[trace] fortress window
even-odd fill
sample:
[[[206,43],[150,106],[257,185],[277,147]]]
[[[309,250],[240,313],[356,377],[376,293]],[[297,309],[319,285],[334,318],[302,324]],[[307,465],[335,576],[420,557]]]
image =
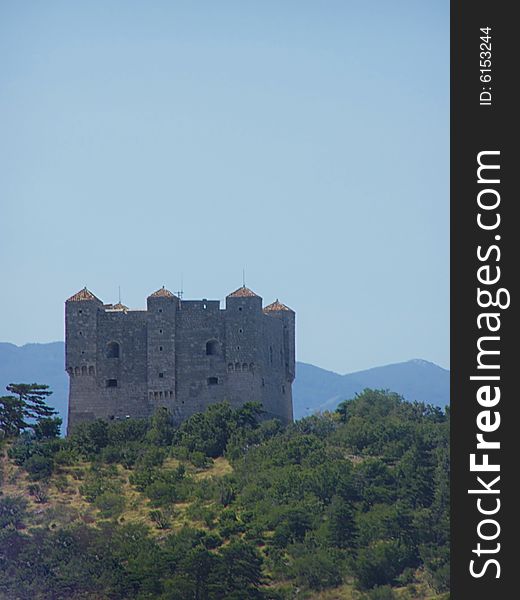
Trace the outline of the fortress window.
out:
[[[247,363],[243,363],[242,368],[243,371],[248,371],[248,365]]]
[[[87,368],[86,366],[82,366],[81,369],[81,374],[83,375],[87,375]]]
[[[83,311],[80,309],[78,312],[78,314],[82,314]]]
[[[234,367],[233,364],[234,363],[228,363],[228,372],[232,372]]]
[[[82,336],[83,335],[82,331],[79,331],[79,335]]]
[[[159,307],[158,312],[161,313],[163,312],[161,307],[160,309]]]
[[[94,366],[89,366],[89,375],[94,375],[95,373]]]
[[[203,309],[206,310],[207,309],[207,305],[205,302],[203,305]]]
[[[285,385],[282,385],[281,388],[283,394],[287,393],[286,392],[286,390]]]
[[[67,370],[68,374],[72,376],[74,373],[74,371],[72,367],[69,367]]]
[[[159,329],[159,333],[162,334],[163,332],[163,330],[161,329]]]
[[[161,372],[158,374],[159,378],[164,378],[164,374],[165,373]]]
[[[120,347],[118,343],[116,342],[111,342],[107,344],[107,348],[106,353],[107,358],[119,358],[120,356]]]
[[[218,352],[218,342],[215,340],[211,340],[206,343],[206,355],[216,355]]]
[[[271,345],[269,348],[269,354],[270,362],[272,365],[273,361],[273,349]]]
[[[241,311],[242,311],[242,307],[239,307],[238,310]]]
[[[250,363],[249,368],[252,373],[254,370],[254,363]]]
[[[240,363],[236,362],[238,363],[235,363],[235,371],[239,371],[241,370]]]
[[[263,377],[261,381],[262,387],[265,387],[265,380]]]
[[[243,333],[243,329],[241,327],[239,330],[239,333]]]
[[[209,377],[207,381],[208,385],[218,385],[218,378],[216,377]]]
[[[80,369],[79,367],[75,367],[75,375],[80,375]]]
[[[106,381],[106,387],[109,388],[114,388],[118,386],[117,379],[109,379],[107,380]]]
[[[159,346],[159,351],[163,352],[161,351],[163,351],[163,346]]]

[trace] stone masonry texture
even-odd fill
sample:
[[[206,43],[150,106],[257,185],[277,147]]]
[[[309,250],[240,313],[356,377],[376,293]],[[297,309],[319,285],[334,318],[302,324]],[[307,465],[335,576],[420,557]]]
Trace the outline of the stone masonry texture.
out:
[[[162,287],[148,297],[146,310],[131,310],[121,304],[105,304],[84,287],[65,302],[66,370],[69,375],[69,432],[79,423],[99,418],[113,420],[151,416],[158,407],[166,407],[178,423],[215,402],[228,401],[234,408],[251,401],[261,402],[266,418],[277,418],[286,423],[292,421],[292,384],[295,374],[295,313],[277,300],[264,308],[260,297],[244,286],[227,296],[224,309],[216,300],[183,300]]]

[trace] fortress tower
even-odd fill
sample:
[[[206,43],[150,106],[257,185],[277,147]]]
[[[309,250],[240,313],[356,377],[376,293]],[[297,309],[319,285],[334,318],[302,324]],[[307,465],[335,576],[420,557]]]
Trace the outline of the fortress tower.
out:
[[[209,404],[226,400],[235,407],[250,401],[261,402],[268,418],[276,417],[287,423],[292,420],[292,384],[295,373],[295,312],[277,300],[263,309],[261,297],[244,286],[227,296],[224,309],[218,300],[182,300],[163,287],[147,297],[147,310],[130,310],[122,304],[105,304],[85,288],[72,296],[65,302],[66,370],[70,377],[69,398],[69,432],[79,423],[96,419],[119,419],[150,416],[158,406],[166,406],[178,423],[197,411],[203,411]]]

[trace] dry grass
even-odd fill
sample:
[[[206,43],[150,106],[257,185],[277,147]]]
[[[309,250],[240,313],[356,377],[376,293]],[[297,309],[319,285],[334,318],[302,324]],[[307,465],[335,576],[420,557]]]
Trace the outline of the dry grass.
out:
[[[29,512],[28,526],[46,526],[54,529],[66,526],[74,522],[81,522],[95,527],[96,523],[111,521],[102,517],[99,510],[82,496],[80,488],[90,467],[90,463],[80,463],[73,466],[60,466],[47,483],[38,482],[46,490],[47,502],[39,503],[29,493],[29,486],[33,483],[23,469],[15,465],[7,456],[7,450],[4,446],[0,451],[0,470],[3,474],[2,494],[13,496],[21,496],[27,499]],[[153,508],[148,498],[138,491],[128,482],[131,471],[117,464],[117,472],[112,478],[120,484],[125,503],[125,508],[117,520],[121,523],[132,523],[147,525],[154,536],[164,535],[164,531],[157,528],[155,524],[150,518],[150,512]],[[163,469],[176,469],[182,462],[185,466],[188,474],[198,480],[221,477],[232,472],[232,467],[226,459],[221,457],[214,460],[211,466],[203,470],[197,469],[189,463],[170,457],[164,461]],[[163,510],[170,522],[171,530],[176,530],[187,524],[195,524],[185,514],[191,502],[181,502]],[[203,524],[197,523],[198,528],[205,528]]]

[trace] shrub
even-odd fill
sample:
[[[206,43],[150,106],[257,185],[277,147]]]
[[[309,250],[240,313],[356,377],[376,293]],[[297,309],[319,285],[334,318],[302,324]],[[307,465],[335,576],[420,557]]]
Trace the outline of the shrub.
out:
[[[24,520],[27,515],[27,500],[21,497],[9,496],[2,496],[0,499],[0,528],[2,529],[10,526],[18,529],[24,527]]]
[[[63,474],[59,474],[58,476],[53,479],[54,484],[57,490],[61,493],[62,493],[66,492],[69,488],[69,483],[67,477]]]
[[[95,502],[98,497],[107,492],[111,492],[115,494],[121,494],[122,492],[120,483],[116,482],[96,473],[90,473],[87,477],[84,483],[80,488],[80,492],[88,502]]]
[[[18,438],[12,446],[8,448],[8,456],[14,461],[16,465],[21,466],[23,465],[25,461],[35,454],[36,449],[36,445],[32,439],[28,435],[24,434]]]
[[[224,509],[221,514],[218,520],[219,531],[223,538],[228,538],[234,535],[243,532],[245,529],[244,525],[239,521],[236,514],[234,510],[230,509]]]
[[[38,503],[46,503],[48,499],[48,494],[46,489],[41,486],[37,483],[29,485],[28,490],[30,495],[34,497],[35,501]]]
[[[397,600],[397,596],[391,587],[392,586],[387,585],[374,588],[364,595],[363,600]]]
[[[87,457],[97,454],[109,444],[109,427],[108,423],[100,419],[89,423],[82,423],[76,426],[73,433],[70,437],[70,442],[75,449],[81,454]]]
[[[49,478],[53,471],[53,460],[49,457],[39,455],[35,454],[26,460],[23,465],[24,469],[28,472],[30,478],[34,480],[39,480]]]
[[[203,469],[208,467],[212,463],[211,459],[206,456],[203,452],[198,451],[194,451],[189,454],[189,460],[195,467]]]
[[[323,549],[316,549],[295,559],[293,564],[291,570],[297,581],[301,585],[305,585],[314,590],[318,590],[336,586],[340,584],[342,580],[339,567],[334,561],[332,557]]]
[[[187,508],[186,514],[190,519],[202,522],[210,529],[214,527],[215,523],[215,519],[217,515],[217,511],[214,506],[207,506],[203,505],[200,501],[195,501]]]
[[[166,506],[177,501],[178,495],[174,484],[163,481],[156,481],[146,487],[145,492],[146,496],[150,499],[152,506],[157,507],[161,507]]]
[[[166,456],[166,450],[160,447],[152,447],[148,448],[138,460],[139,467],[141,468],[148,469],[161,466],[163,463]]]
[[[355,570],[358,577],[360,586],[365,589],[369,589],[378,586],[382,586],[394,583],[397,577],[408,564],[406,564],[407,553],[405,548],[395,540],[380,540],[374,544],[359,551],[357,559],[355,563]]]
[[[64,447],[56,452],[54,455],[54,462],[59,465],[70,466],[78,462],[79,457],[76,451],[72,448],[68,447]]]
[[[139,468],[129,475],[129,482],[137,488],[137,490],[142,492],[155,481],[157,480],[158,476],[154,470],[150,469]]]
[[[46,439],[59,438],[61,426],[63,421],[60,417],[47,417],[45,418],[40,418],[37,423],[33,427],[34,432],[37,439]]]
[[[101,514],[104,518],[116,518],[121,514],[125,506],[125,497],[121,494],[110,491],[106,491],[95,498],[94,505],[100,510]]]
[[[170,521],[164,513],[164,512],[158,509],[156,509],[149,512],[150,519],[154,522],[158,529],[162,529],[162,530],[170,528]]]

